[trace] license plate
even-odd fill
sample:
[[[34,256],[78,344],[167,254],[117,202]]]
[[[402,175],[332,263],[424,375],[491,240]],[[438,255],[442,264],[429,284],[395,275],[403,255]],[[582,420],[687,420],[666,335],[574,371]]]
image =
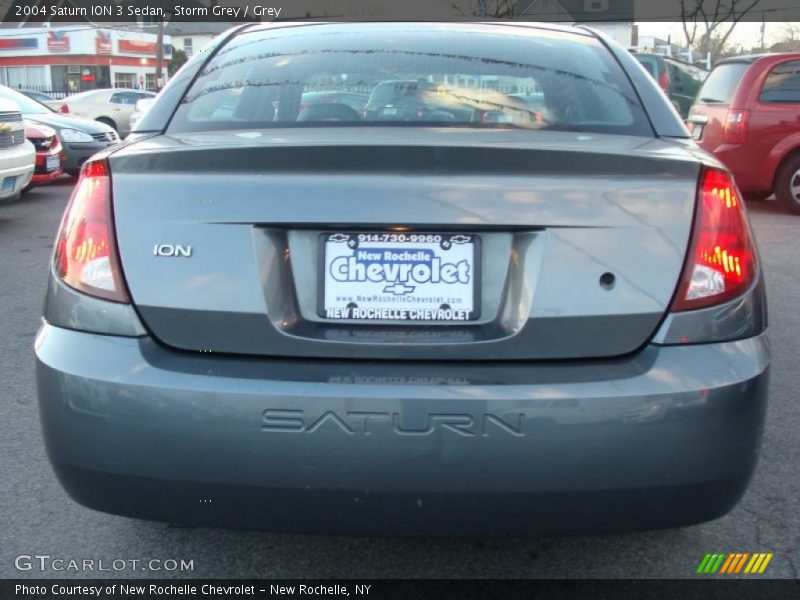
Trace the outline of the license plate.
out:
[[[57,170],[60,166],[60,156],[47,156],[46,159],[46,171],[50,172]]]
[[[16,176],[10,176],[12,177],[7,177],[3,179],[2,186],[2,192],[12,191],[14,189],[16,180]]]
[[[339,232],[322,234],[321,241],[319,315],[325,319],[344,320],[423,322],[462,322],[478,319],[480,312],[480,238],[475,234],[388,232],[351,233]]]
[[[383,115],[392,116],[397,115],[398,111],[398,109],[393,107],[387,107],[383,109]]]

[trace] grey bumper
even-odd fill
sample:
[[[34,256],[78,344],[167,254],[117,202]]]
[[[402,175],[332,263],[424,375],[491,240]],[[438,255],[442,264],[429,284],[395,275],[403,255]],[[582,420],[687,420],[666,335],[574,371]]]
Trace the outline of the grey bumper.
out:
[[[367,534],[522,535],[633,530],[684,525],[718,517],[732,508],[744,491],[756,462],[765,412],[769,354],[767,336],[717,344],[674,347],[649,346],[635,356],[616,360],[559,363],[451,364],[248,359],[171,351],[146,338],[126,338],[77,332],[44,325],[36,340],[37,380],[46,445],[56,473],[71,496],[84,505],[109,512],[164,521],[277,530]]]

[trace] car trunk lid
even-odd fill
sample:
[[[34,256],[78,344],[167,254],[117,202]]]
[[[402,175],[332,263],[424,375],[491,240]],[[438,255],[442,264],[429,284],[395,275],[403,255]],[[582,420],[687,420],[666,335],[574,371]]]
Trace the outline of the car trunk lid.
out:
[[[122,265],[133,302],[150,332],[164,344],[190,351],[278,356],[415,360],[560,359],[616,356],[634,351],[648,341],[665,314],[677,285],[688,243],[700,165],[690,152],[670,142],[640,137],[500,130],[365,128],[324,128],[173,135],[144,140],[111,155],[114,211]],[[464,322],[328,319],[320,308],[323,283],[324,243],[332,234],[398,231],[467,236],[480,246],[474,257],[476,319]]]

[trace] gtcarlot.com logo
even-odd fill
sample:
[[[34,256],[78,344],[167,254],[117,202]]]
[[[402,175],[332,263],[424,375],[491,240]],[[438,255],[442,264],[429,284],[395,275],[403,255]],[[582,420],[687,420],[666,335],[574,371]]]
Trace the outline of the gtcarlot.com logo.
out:
[[[125,559],[63,558],[42,554],[22,554],[17,556],[14,561],[15,568],[20,571],[97,572],[150,571],[159,572],[194,571],[193,560],[166,558],[168,559]]]
[[[707,553],[697,568],[696,573],[701,574],[763,574],[773,557],[773,553],[755,553],[740,552],[736,553]]]

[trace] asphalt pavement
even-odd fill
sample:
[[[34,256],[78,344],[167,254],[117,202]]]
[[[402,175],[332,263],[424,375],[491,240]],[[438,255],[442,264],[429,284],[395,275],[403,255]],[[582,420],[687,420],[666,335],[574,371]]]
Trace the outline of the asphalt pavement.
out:
[[[800,217],[783,214],[772,200],[749,206],[767,278],[773,358],[770,402],[761,457],[753,480],[742,502],[728,515],[711,523],[680,529],[635,534],[543,539],[466,540],[462,539],[376,539],[318,536],[280,535],[249,531],[182,528],[102,514],[72,503],[56,480],[46,458],[39,425],[34,380],[33,340],[39,324],[47,271],[55,232],[71,191],[71,179],[56,185],[33,190],[18,202],[0,204],[0,418],[0,577],[157,577],[372,578],[395,577],[452,578],[511,578],[614,577],[674,578],[695,577],[696,567],[707,552],[774,552],[766,576],[797,579],[800,560],[800,376],[797,365],[800,350]],[[69,560],[90,560],[94,570],[74,571]],[[168,560],[191,561],[191,570],[177,568]],[[38,569],[42,562],[65,570]],[[50,559],[24,558],[47,555]],[[67,562],[50,564],[56,558]]]

